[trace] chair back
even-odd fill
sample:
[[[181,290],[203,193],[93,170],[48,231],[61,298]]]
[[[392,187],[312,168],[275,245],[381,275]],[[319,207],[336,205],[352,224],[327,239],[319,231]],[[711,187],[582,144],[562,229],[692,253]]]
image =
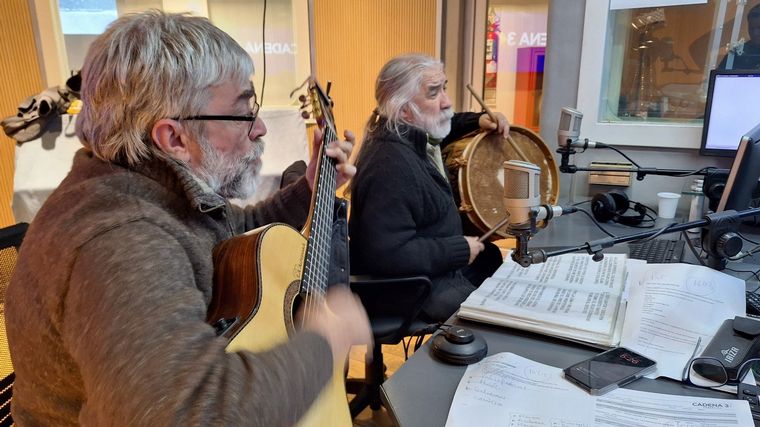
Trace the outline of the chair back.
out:
[[[359,276],[355,275],[351,277],[351,290],[359,296],[367,312],[372,328],[375,341],[381,344],[397,344],[401,339],[414,333],[414,329],[420,325],[424,326],[427,324],[418,320],[423,304],[429,297],[432,285],[428,277],[424,276],[394,277]]]
[[[12,367],[6,334],[5,321],[5,294],[16,264],[18,251],[29,225],[24,222],[0,229],[0,379],[0,423],[0,427],[13,424],[10,412],[10,405],[12,394],[12,386],[15,378]]]

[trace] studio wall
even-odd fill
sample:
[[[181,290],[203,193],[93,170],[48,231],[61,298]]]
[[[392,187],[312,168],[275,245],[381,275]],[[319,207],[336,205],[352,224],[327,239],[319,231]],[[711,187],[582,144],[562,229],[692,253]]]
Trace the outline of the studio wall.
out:
[[[27,97],[39,93],[44,89],[41,76],[34,36],[32,19],[28,0],[2,0],[0,4],[0,47],[2,62],[0,69],[0,119],[16,113],[18,104]],[[13,195],[13,186],[15,141],[0,131],[0,228],[15,223],[11,209],[11,203]]]

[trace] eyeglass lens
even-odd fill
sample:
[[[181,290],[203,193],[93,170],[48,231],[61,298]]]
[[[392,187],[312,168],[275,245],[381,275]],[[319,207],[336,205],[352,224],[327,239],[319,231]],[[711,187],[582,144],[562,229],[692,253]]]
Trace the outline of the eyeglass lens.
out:
[[[696,386],[705,387],[714,387],[724,385],[729,381],[728,374],[724,366],[720,362],[719,360],[710,358],[697,358],[691,362],[688,373],[690,382]]]

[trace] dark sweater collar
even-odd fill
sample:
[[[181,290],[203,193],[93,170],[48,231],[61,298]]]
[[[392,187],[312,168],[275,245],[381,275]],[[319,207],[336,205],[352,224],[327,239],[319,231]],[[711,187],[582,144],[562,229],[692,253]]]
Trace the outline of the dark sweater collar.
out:
[[[388,121],[386,117],[380,117],[376,123],[374,128],[371,132],[371,136],[375,138],[391,140],[397,140],[410,146],[420,157],[426,157],[426,148],[428,140],[428,135],[423,129],[403,123],[398,123],[398,128],[399,134],[397,134],[393,128],[389,129],[387,125]]]

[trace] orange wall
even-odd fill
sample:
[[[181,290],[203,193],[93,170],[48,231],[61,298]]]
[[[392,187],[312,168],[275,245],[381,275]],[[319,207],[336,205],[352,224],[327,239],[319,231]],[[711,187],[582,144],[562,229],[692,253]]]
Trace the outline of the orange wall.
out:
[[[418,52],[435,56],[436,24],[436,0],[384,0],[379,2],[374,0],[319,0],[315,3],[315,54],[316,66],[315,75],[324,88],[328,80],[333,81],[331,96],[335,103],[334,112],[337,130],[342,135],[343,129],[351,129],[360,140],[365,123],[375,106],[374,95],[375,78],[383,64],[392,57],[401,53]]]
[[[28,0],[1,0],[0,5],[0,56],[2,60],[0,68],[0,119],[15,114],[18,104],[27,97],[40,92],[43,88],[33,31]],[[13,180],[15,141],[0,131],[0,227],[15,223],[11,209],[13,190]]]

